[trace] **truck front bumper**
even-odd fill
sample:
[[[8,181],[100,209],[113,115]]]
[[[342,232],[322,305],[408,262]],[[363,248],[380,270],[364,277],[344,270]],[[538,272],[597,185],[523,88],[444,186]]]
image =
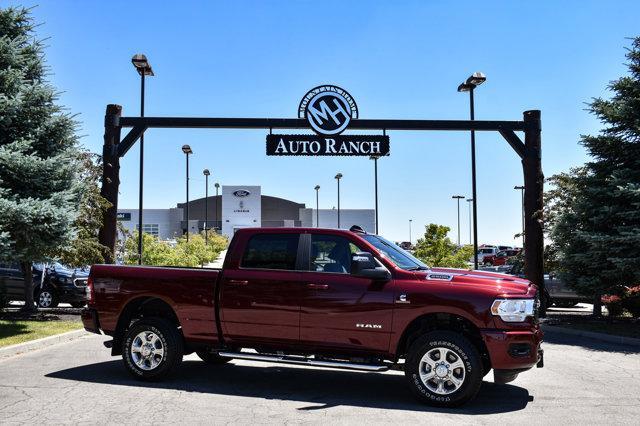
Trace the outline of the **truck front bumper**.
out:
[[[537,325],[534,329],[522,330],[483,330],[482,335],[483,339],[487,348],[493,369],[497,372],[502,370],[519,372],[527,370],[535,366],[541,367],[544,365],[543,352],[541,345],[543,337],[543,332]]]

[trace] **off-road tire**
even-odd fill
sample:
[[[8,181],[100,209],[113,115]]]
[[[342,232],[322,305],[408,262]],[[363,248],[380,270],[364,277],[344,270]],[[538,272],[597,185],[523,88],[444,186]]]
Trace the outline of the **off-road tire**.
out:
[[[459,333],[448,331],[436,331],[424,335],[413,342],[408,352],[405,368],[405,376],[412,391],[421,401],[433,406],[444,407],[453,407],[461,405],[473,399],[479,391],[482,382],[483,372],[483,366],[481,357],[473,344]],[[454,352],[464,365],[464,380],[458,389],[446,395],[439,394],[428,388],[420,377],[419,370],[422,358],[430,351],[437,348],[444,348]]]
[[[132,376],[139,380],[146,381],[155,381],[163,379],[175,371],[182,361],[183,353],[183,338],[176,325],[166,319],[154,317],[150,317],[141,319],[134,323],[126,332],[122,342],[122,356],[126,368]],[[161,360],[156,367],[149,370],[142,369],[135,363],[132,353],[132,346],[137,336],[144,331],[155,334],[159,339],[164,352]]]
[[[196,351],[197,356],[203,361],[208,364],[215,365],[219,365],[227,363],[232,359],[227,357],[222,357],[215,353],[212,353],[206,350],[201,351]]]

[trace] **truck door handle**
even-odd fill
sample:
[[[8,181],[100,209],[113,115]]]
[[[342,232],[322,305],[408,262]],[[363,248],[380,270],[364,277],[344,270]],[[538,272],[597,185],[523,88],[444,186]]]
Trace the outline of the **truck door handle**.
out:
[[[330,287],[329,286],[328,284],[322,284],[308,283],[307,286],[307,288],[311,289],[322,290],[326,290]]]
[[[231,285],[247,285],[248,283],[248,281],[246,280],[239,280],[231,279],[227,282]]]

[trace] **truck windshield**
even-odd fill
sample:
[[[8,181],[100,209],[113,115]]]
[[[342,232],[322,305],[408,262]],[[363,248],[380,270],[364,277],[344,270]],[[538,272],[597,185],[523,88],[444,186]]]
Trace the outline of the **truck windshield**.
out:
[[[402,249],[395,244],[379,236],[366,234],[361,236],[380,251],[384,256],[398,267],[405,270],[423,270],[430,269],[425,264],[406,251]]]

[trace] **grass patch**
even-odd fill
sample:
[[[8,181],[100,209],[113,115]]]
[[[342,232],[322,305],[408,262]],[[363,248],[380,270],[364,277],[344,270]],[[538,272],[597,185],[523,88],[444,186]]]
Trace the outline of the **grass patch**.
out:
[[[0,320],[0,347],[2,347],[25,342],[82,328],[82,323],[78,321],[41,321],[19,320],[15,321],[9,320]]]

